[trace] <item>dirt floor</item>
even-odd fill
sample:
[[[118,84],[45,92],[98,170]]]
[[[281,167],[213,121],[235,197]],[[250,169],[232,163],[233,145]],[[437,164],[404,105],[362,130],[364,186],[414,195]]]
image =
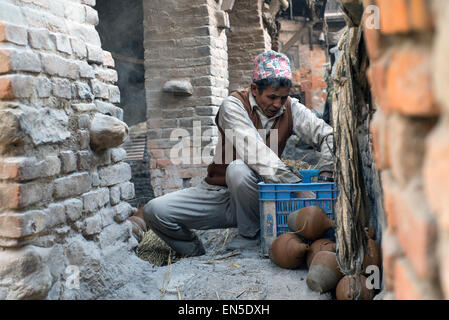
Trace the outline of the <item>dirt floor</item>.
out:
[[[141,299],[143,294],[146,299],[175,300],[179,299],[188,300],[215,300],[219,299],[228,300],[330,300],[331,294],[321,294],[311,291],[306,284],[307,269],[289,270],[279,268],[268,259],[260,256],[258,247],[237,251],[225,251],[225,245],[237,234],[235,229],[220,229],[220,230],[197,231],[206,248],[206,255],[198,257],[184,258],[171,264],[160,267],[151,265],[151,274],[146,275],[151,281],[139,296],[133,297],[131,293],[126,293],[126,298],[135,299]]]

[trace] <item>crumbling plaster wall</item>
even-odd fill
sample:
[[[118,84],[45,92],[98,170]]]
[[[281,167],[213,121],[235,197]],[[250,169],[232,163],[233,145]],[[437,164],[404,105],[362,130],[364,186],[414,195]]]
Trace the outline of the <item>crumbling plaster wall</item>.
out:
[[[126,273],[125,263],[134,259],[131,250],[137,243],[131,235],[131,224],[125,221],[133,208],[125,201],[134,195],[130,166],[122,161],[126,154],[123,148],[117,147],[96,151],[91,147],[91,123],[98,114],[109,114],[110,120],[123,118],[122,110],[114,105],[120,102],[120,92],[116,85],[117,75],[111,54],[103,50],[95,26],[99,22],[94,0],[0,0],[0,150],[0,299],[34,299],[38,298],[95,299],[124,284],[116,274]],[[80,287],[74,289],[66,284],[72,275],[78,278]]]

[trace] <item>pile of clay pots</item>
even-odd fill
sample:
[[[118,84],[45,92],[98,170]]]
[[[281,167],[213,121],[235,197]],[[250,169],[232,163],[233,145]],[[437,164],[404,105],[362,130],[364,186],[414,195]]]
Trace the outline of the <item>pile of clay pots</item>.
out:
[[[306,282],[310,289],[318,293],[333,292],[338,300],[372,300],[375,291],[367,289],[365,275],[344,275],[338,265],[336,253],[336,243],[328,239],[323,238],[329,230],[335,227],[335,222],[328,217],[322,208],[315,206],[309,206],[288,214],[288,227],[292,232],[285,233],[274,240],[269,250],[269,256],[271,261],[281,268],[292,269],[298,269],[306,263],[309,270]],[[364,271],[368,265],[380,265],[380,249],[378,245],[373,239],[372,229],[369,235],[367,254],[364,259]]]

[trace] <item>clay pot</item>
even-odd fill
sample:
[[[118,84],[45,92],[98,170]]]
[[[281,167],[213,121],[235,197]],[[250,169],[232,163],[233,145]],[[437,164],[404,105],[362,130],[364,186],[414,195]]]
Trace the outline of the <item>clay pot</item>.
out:
[[[363,270],[365,274],[366,272],[366,268],[371,265],[375,265],[379,267],[380,267],[381,261],[381,255],[380,248],[379,244],[375,241],[369,238],[367,247],[367,251],[365,254],[363,262]]]
[[[140,242],[143,238],[144,234],[144,232],[137,223],[131,220],[130,220],[132,227],[132,232],[137,240]]]
[[[137,216],[132,216],[128,218],[131,221],[135,223],[141,228],[143,232],[146,232],[147,229],[145,221],[141,218]]]
[[[307,284],[310,289],[316,292],[322,293],[327,292],[335,288],[340,280],[343,276],[338,265],[336,253],[328,251],[321,251],[316,254],[311,263],[306,281]]]
[[[291,231],[297,232],[307,240],[314,241],[324,236],[327,231],[335,226],[335,221],[331,220],[327,215],[323,209],[317,206],[309,206],[293,212],[289,214],[288,219],[288,226]]]
[[[310,245],[310,248],[307,253],[307,264],[310,268],[310,265],[314,257],[317,253],[321,251],[325,251],[336,252],[336,243],[330,240],[326,239],[319,239],[315,241]]]
[[[337,286],[336,291],[336,296],[337,300],[372,300],[374,296],[374,289],[367,289],[366,284],[366,277],[362,275],[347,275],[340,280]]]
[[[307,250],[310,249],[308,245],[303,243],[295,234],[289,233],[285,233],[280,236],[274,240],[269,250],[269,256],[271,261],[280,267],[288,269],[296,269],[304,262]]]

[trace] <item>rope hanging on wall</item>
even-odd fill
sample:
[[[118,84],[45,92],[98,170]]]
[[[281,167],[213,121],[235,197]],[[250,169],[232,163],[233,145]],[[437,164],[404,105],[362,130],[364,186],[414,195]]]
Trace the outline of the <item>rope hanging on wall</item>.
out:
[[[333,79],[334,86],[332,114],[334,131],[334,145],[336,158],[335,163],[335,177],[340,193],[335,205],[335,210],[337,226],[336,230],[337,246],[337,259],[343,274],[360,274],[362,270],[363,259],[366,249],[366,235],[364,230],[369,220],[369,213],[363,177],[363,173],[357,136],[357,130],[362,114],[362,110],[366,105],[365,96],[366,71],[368,64],[368,59],[364,47],[362,26],[360,22],[363,8],[358,0],[353,0],[349,11],[345,6],[349,1],[344,1],[345,5],[341,5],[344,13],[347,26],[338,46],[341,53],[336,63]]]

